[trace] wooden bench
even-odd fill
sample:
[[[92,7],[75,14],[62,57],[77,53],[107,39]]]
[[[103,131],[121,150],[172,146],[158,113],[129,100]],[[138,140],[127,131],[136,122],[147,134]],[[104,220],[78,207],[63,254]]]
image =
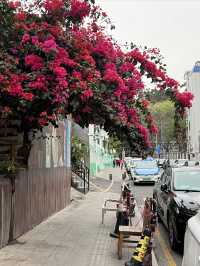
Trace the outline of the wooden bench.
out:
[[[102,207],[102,224],[104,224],[104,215],[105,215],[107,211],[112,211],[116,212],[117,210],[117,204],[119,204],[119,200],[111,199],[105,199]],[[107,203],[115,203],[115,206],[108,206]]]
[[[140,238],[142,234],[142,230],[141,232],[138,227],[138,231],[134,226],[119,226],[119,230],[118,247],[118,258],[121,259],[122,257],[122,249],[125,248],[130,248],[136,246],[137,243]],[[135,238],[133,239],[127,239],[123,236],[135,236]],[[128,243],[127,245],[125,244]],[[130,245],[131,243],[132,245]],[[133,245],[134,243],[135,245]]]

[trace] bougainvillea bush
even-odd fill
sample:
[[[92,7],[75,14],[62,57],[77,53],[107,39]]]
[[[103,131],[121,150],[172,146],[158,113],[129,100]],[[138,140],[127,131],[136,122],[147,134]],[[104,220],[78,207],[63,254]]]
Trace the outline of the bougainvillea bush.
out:
[[[150,146],[150,135],[157,132],[156,124],[148,108],[149,102],[143,97],[143,91],[146,85],[144,80],[149,79],[163,93],[167,93],[175,103],[178,111],[182,115],[187,107],[191,106],[193,96],[188,92],[179,93],[179,83],[167,75],[158,49],[142,49],[132,45],[132,49],[124,51],[110,36],[106,35],[105,24],[112,26],[108,17],[93,1],[69,0],[46,0],[28,1],[20,1],[2,0],[0,4],[0,29],[1,33],[0,42],[0,117],[6,119],[16,119],[21,121],[21,130],[28,132],[41,129],[50,124],[56,126],[57,121],[71,115],[74,120],[82,126],[86,126],[90,123],[98,124],[111,134],[116,134],[121,139],[126,138],[134,147],[143,148]]]

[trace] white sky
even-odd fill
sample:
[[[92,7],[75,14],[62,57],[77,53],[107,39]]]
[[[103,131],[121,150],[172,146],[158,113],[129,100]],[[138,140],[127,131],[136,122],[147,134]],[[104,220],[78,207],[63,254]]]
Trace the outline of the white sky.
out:
[[[121,43],[130,42],[132,41],[136,44],[151,47],[156,47],[160,49],[162,54],[165,58],[165,62],[167,65],[167,69],[168,75],[183,83],[184,79],[184,74],[187,70],[191,70],[195,62],[200,59],[200,0],[96,0],[96,3],[100,5],[103,10],[107,13],[117,28],[112,33],[115,38]]]

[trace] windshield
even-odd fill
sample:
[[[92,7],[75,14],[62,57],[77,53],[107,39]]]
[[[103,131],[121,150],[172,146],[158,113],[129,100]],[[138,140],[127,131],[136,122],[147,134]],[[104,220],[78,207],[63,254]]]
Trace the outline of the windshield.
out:
[[[137,161],[136,163],[135,161],[136,167],[137,168],[143,168],[148,169],[157,168],[158,167],[156,161]]]
[[[174,176],[174,188],[175,190],[192,191],[200,191],[200,171],[192,170],[190,171],[181,171],[176,172]]]

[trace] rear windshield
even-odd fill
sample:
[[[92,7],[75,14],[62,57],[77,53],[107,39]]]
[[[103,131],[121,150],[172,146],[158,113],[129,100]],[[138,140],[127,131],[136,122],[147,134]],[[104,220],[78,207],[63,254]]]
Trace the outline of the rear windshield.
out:
[[[158,167],[156,161],[137,161],[136,163],[135,161],[136,167],[137,168],[143,168],[147,169],[156,168]]]

